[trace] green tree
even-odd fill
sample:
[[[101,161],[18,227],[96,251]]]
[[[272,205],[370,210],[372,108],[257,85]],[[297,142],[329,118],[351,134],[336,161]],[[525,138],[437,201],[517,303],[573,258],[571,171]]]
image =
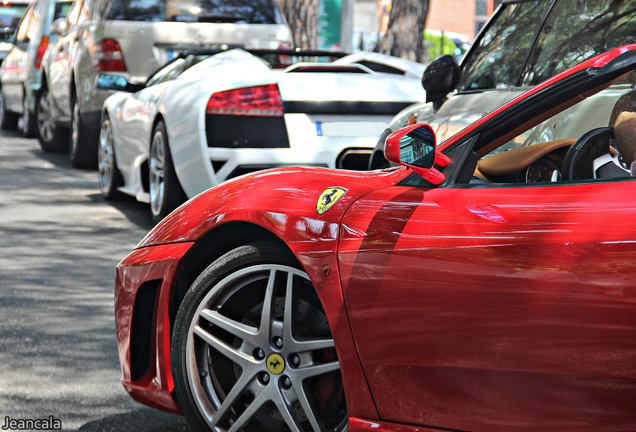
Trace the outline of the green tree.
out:
[[[381,53],[395,56],[418,62],[422,62],[426,60],[426,49],[423,38],[425,23],[429,9],[429,0],[393,0],[392,2],[387,31],[378,44],[377,51]]]
[[[319,26],[320,0],[277,0],[280,7],[288,22],[292,32],[295,47],[305,49],[315,49],[319,48]]]

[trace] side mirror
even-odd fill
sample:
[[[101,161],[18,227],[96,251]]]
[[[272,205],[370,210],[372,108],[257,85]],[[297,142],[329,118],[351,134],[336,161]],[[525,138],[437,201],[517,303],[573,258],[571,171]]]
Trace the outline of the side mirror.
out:
[[[61,35],[65,33],[67,28],[67,23],[66,18],[58,18],[51,23],[50,28],[50,33],[53,35]]]
[[[131,92],[135,92],[143,88],[145,86],[142,84],[135,84],[128,82],[125,76],[105,73],[102,73],[97,76],[96,88],[103,90],[122,91]]]
[[[449,157],[437,151],[436,146],[436,141],[433,129],[427,124],[419,123],[397,130],[387,137],[385,144],[385,158],[390,161],[411,168],[426,180],[434,185],[441,185],[446,179],[443,173],[434,168],[435,164],[443,167],[447,166],[451,161]]]
[[[434,109],[437,110],[445,100],[447,95],[457,87],[461,72],[458,64],[454,56],[450,55],[444,55],[431,62],[425,70],[422,77],[422,85],[426,92],[426,102],[433,102]]]

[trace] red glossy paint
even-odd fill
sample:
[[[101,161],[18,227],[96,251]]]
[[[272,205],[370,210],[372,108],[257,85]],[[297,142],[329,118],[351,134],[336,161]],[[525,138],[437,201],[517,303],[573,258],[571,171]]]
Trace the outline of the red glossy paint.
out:
[[[434,129],[429,125],[424,123],[417,123],[394,132],[387,137],[385,147],[385,155],[386,159],[392,162],[406,166],[412,169],[427,181],[433,185],[441,185],[447,178],[438,170],[433,166],[425,167],[419,166],[411,161],[403,160],[402,152],[406,150],[402,148],[402,139],[415,130],[427,129],[430,134],[431,140],[427,144],[433,148],[436,146]],[[447,167],[451,159],[442,153],[438,152],[434,159],[431,159],[431,165],[436,161],[440,167]]]
[[[386,185],[396,184],[408,174],[408,170],[400,168],[382,173],[339,171],[324,169],[290,168],[273,171],[266,171],[217,186],[185,204],[155,227],[117,268],[117,324],[124,385],[134,399],[155,407],[172,411],[178,409],[172,395],[172,375],[170,369],[170,323],[167,309],[184,255],[191,244],[213,229],[222,225],[246,221],[264,228],[285,241],[308,273],[321,299],[332,329],[343,375],[349,411],[363,418],[377,418],[377,413],[358,358],[345,310],[336,256],[339,222],[345,209],[361,196]],[[129,349],[131,310],[138,288],[146,282],[162,278],[157,326],[163,332],[157,335],[157,347],[153,353],[157,365],[142,379],[135,382],[130,381],[130,356]],[[316,207],[319,196],[327,188],[346,184],[347,192],[331,209],[319,217]],[[326,277],[322,270],[325,265],[331,269]]]
[[[624,431],[636,426],[636,313],[636,206],[630,197],[636,196],[636,180],[607,183],[474,189],[431,189],[392,187],[364,196],[352,205],[343,219],[339,256],[346,306],[361,360],[382,420],[467,430],[555,429],[562,430],[600,430],[607,424]]]
[[[120,361],[122,368],[122,385],[134,399],[144,404],[176,413],[181,412],[172,393],[173,385],[170,363],[170,335],[169,304],[179,262],[194,243],[175,243],[135,250],[117,266],[115,284],[115,305],[116,317],[115,321]],[[133,307],[141,286],[152,281],[160,281],[154,328],[155,333],[151,346],[149,371],[137,380],[133,380],[131,374],[131,331],[133,316]]]
[[[186,203],[154,228],[128,257],[118,265],[116,275],[116,326],[124,386],[136,401],[177,413],[170,367],[170,307],[178,280],[191,253],[202,238],[234,223],[257,225],[285,242],[309,275],[322,302],[336,343],[346,393],[350,430],[408,432],[457,429],[466,430],[636,430],[636,218],[636,180],[544,185],[427,188],[401,185],[414,171],[402,167],[385,171],[357,172],[302,168],[276,169],[242,177],[213,188]],[[145,374],[132,380],[130,348],[133,307],[140,290],[150,286],[158,290],[150,366]],[[322,192],[336,185],[348,191],[329,211],[319,216],[315,207]],[[575,71],[607,64],[625,50],[636,50],[634,44],[582,64]],[[449,140],[447,146],[466,136],[464,132]],[[530,92],[546,90],[547,83]]]
[[[440,429],[435,429],[405,425],[400,425],[398,424],[380,421],[374,421],[366,420],[355,417],[349,417],[348,432],[440,432]]]

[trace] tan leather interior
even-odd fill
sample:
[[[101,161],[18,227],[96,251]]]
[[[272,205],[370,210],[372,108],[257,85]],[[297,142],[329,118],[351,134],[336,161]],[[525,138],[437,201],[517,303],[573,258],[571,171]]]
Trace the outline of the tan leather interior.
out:
[[[574,137],[569,139],[557,140],[525,147],[521,147],[499,153],[484,159],[480,159],[474,174],[484,179],[484,176],[498,176],[510,174],[521,170],[540,158],[558,149],[571,146],[575,141]]]

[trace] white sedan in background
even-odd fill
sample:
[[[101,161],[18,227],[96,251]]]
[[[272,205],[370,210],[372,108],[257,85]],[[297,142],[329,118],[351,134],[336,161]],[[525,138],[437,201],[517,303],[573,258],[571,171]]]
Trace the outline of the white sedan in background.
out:
[[[119,75],[100,75],[99,87],[120,90],[106,100],[103,107],[98,159],[99,182],[103,194],[108,200],[123,192],[151,205],[152,218],[158,221],[184,201],[225,180],[253,171],[282,166],[316,166],[360,170],[367,169],[368,159],[380,134],[394,115],[406,106],[426,98],[420,82],[424,65],[376,53],[362,52],[344,56],[335,53],[232,49],[214,54],[190,52],[181,54],[149,78],[143,86],[129,83]]]

